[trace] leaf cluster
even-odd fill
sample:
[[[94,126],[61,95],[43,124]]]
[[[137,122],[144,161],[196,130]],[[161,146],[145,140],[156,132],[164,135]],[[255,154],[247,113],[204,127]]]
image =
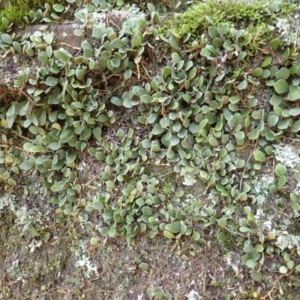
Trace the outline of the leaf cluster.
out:
[[[13,101],[10,106],[0,108],[1,126],[21,133],[30,132],[31,138],[22,145],[26,156],[11,172],[37,172],[51,200],[66,215],[76,215],[83,208],[88,215],[97,214],[102,224],[100,232],[103,236],[114,237],[120,234],[130,244],[137,235],[147,232],[150,238],[160,234],[171,240],[181,240],[188,243],[192,253],[199,251],[206,242],[199,232],[211,229],[220,243],[225,244],[231,237],[228,228],[234,225],[242,236],[243,250],[242,263],[250,269],[253,280],[260,281],[262,277],[260,268],[265,262],[265,252],[270,256],[276,246],[274,242],[276,235],[272,230],[262,226],[249,203],[259,203],[253,184],[266,164],[274,159],[274,145],[287,135],[292,138],[297,137],[300,130],[299,114],[300,56],[295,46],[286,44],[279,38],[271,39],[259,55],[253,49],[260,50],[253,28],[265,18],[270,21],[268,7],[222,3],[218,12],[225,17],[227,7],[228,20],[219,25],[214,10],[218,5],[210,1],[198,5],[193,13],[189,11],[180,15],[184,35],[174,29],[160,35],[155,25],[159,22],[159,16],[153,5],[148,4],[149,14],[147,19],[144,14],[131,17],[118,30],[96,22],[95,18],[87,18],[89,11],[85,9],[76,12],[75,16],[92,29],[92,39],[82,41],[80,53],[75,55],[63,48],[53,49],[54,35],[38,31],[21,36],[5,33],[0,34],[0,45],[3,50],[37,59],[40,65],[38,69],[28,68],[21,69],[13,85],[24,90],[23,96]],[[185,182],[203,184],[203,196],[184,202],[184,194],[163,183],[165,174],[148,174],[145,170],[151,166],[168,168]],[[97,192],[88,200],[81,196],[89,184],[81,182],[77,172],[78,164],[85,155],[102,167],[95,180]],[[156,47],[160,43],[172,50],[160,69],[152,74],[141,71],[147,50],[153,49],[152,42]],[[291,174],[284,164],[276,161],[271,175],[274,179],[265,196],[283,191]],[[289,215],[297,216],[300,210],[297,195],[290,194]],[[200,11],[203,15],[203,37],[186,44],[194,38],[189,29],[199,30],[198,22]],[[217,205],[237,206],[242,215],[233,220],[233,213],[225,214]],[[282,274],[295,269],[291,257],[285,256],[285,261],[279,269]],[[11,188],[15,185],[11,173],[1,167],[0,176]],[[239,15],[254,20],[252,31],[243,28]],[[120,86],[112,88],[106,78],[119,77]],[[238,151],[250,145],[251,151],[247,157]],[[140,268],[147,271],[148,265],[138,260]],[[122,116],[129,113],[130,117],[124,125]],[[249,65],[250,55],[257,55],[255,60]],[[53,10],[60,14],[61,7],[56,5]],[[96,247],[98,241],[94,238],[89,241]],[[265,104],[259,97],[260,93],[265,95]],[[104,85],[106,93],[100,92]]]
[[[0,10],[0,32],[6,32],[10,28],[12,23],[16,25],[20,26],[26,23],[39,21],[40,23],[43,19],[43,17],[40,10],[46,8],[46,14],[44,14],[44,17],[48,16],[50,10],[57,6],[66,7],[75,1],[71,0],[48,0],[45,4],[45,1],[37,0],[30,1],[28,0],[23,1],[19,0],[10,0],[8,5],[7,5]]]

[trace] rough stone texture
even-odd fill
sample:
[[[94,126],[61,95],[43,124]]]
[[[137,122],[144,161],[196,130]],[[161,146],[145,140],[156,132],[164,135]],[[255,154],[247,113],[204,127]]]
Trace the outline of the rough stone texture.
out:
[[[81,44],[84,39],[91,40],[92,30],[88,28],[83,28],[83,25],[80,20],[74,20],[73,22],[69,22],[58,24],[54,24],[49,26],[44,24],[30,25],[23,28],[14,30],[16,35],[22,35],[29,32],[33,33],[40,30],[42,33],[49,32],[53,32],[55,39],[52,45],[53,49],[65,48],[67,50],[72,53],[78,53],[81,49]],[[12,99],[11,95],[21,94],[13,86],[13,81],[17,78],[20,71],[27,67],[35,67],[40,65],[35,56],[31,58],[26,56],[16,54],[13,56],[0,49],[0,102],[3,104],[8,102]],[[103,22],[108,26],[117,29],[121,29],[123,22],[129,17],[129,12],[125,11],[113,11],[106,13],[101,13],[97,15],[97,22],[99,23]],[[75,29],[82,29],[84,35],[80,36],[76,36],[74,32]]]

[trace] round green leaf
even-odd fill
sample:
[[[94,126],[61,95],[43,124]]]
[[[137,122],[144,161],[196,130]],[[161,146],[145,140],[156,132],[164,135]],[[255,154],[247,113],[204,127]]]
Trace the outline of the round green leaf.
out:
[[[212,136],[210,136],[208,140],[209,144],[214,147],[217,147],[219,144],[218,140],[214,137]]]
[[[148,206],[144,206],[143,208],[142,206],[142,211],[144,215],[148,216],[152,216],[153,213],[151,208]]]
[[[222,218],[218,220],[218,224],[220,228],[225,228],[226,226],[226,218]]]
[[[279,120],[279,116],[277,115],[270,115],[268,118],[268,126],[271,127],[275,126],[278,122]]]
[[[253,154],[254,157],[256,161],[263,162],[265,162],[266,158],[265,159],[265,154],[261,151],[262,150],[256,149]]]
[[[110,190],[112,190],[116,187],[113,181],[106,181],[106,187]]]
[[[279,106],[282,102],[283,100],[282,96],[274,95],[273,95],[270,100],[271,105],[275,106]]]
[[[272,61],[272,57],[270,56],[266,58],[265,59],[262,64],[261,67],[264,67],[262,68],[269,66]]]
[[[247,267],[253,269],[258,263],[252,259],[248,260],[246,263]]]
[[[262,276],[261,272],[258,272],[254,270],[251,272],[251,277],[254,281],[258,281],[258,282],[262,280]]]
[[[288,271],[288,269],[284,266],[282,266],[279,268],[279,272],[282,274],[286,274]]]
[[[209,36],[213,39],[219,36],[219,33],[217,27],[213,26],[209,26],[208,28],[208,32]]]
[[[289,115],[294,116],[296,116],[300,114],[300,108],[298,107],[296,107],[289,110]]]
[[[286,166],[282,165],[284,164],[278,163],[280,164],[277,164],[275,168],[275,172],[276,176],[281,177],[279,176],[285,175],[287,174],[287,170]]]
[[[260,244],[258,244],[255,246],[255,250],[258,252],[263,252],[264,251],[264,247]]]
[[[278,187],[283,187],[286,183],[286,176],[281,175],[278,179]]]
[[[7,183],[12,186],[16,186],[17,184],[17,182],[13,179],[12,178],[8,178]]]
[[[114,68],[118,68],[119,67],[121,63],[119,59],[117,58],[112,58],[110,61],[112,65]]]
[[[111,103],[117,106],[122,106],[123,102],[122,99],[119,98],[115,96],[113,96],[113,98],[112,96],[110,100],[111,102]]]
[[[173,52],[171,55],[172,58],[174,62],[176,62],[178,65],[181,60],[181,57],[180,56],[177,52]]]
[[[290,260],[288,261],[287,262],[287,266],[289,270],[292,270],[294,266],[294,261]]]
[[[241,159],[238,159],[236,163],[236,167],[239,169],[244,167],[245,165],[245,160]]]
[[[175,239],[175,236],[170,232],[166,230],[164,230],[163,234],[166,238],[171,239]]]
[[[97,39],[101,40],[106,31],[106,27],[103,25],[101,24],[96,27],[94,27],[92,35],[94,37]]]
[[[54,142],[50,143],[47,145],[49,149],[53,150],[57,150],[61,147],[60,142]]]
[[[1,39],[2,39],[4,43],[11,45],[13,44],[13,40],[9,34],[4,33],[2,34],[1,35]]]
[[[32,48],[28,48],[27,47],[26,52],[27,55],[32,57],[33,55],[34,57],[34,50]]]
[[[236,138],[237,139],[242,139],[246,136],[245,135],[243,131],[239,131],[239,132],[234,133],[234,135]]]
[[[245,80],[242,81],[242,82],[238,84],[237,88],[240,90],[243,90],[247,88],[248,84],[249,83]]]
[[[64,6],[59,4],[55,4],[54,3],[53,8],[56,12],[63,12],[64,10]]]
[[[142,43],[142,39],[140,35],[140,33],[139,35],[138,33],[134,35],[132,39],[132,47],[137,47],[141,45]]]
[[[109,231],[108,232],[108,236],[112,238],[113,237],[115,236],[116,232],[116,228],[114,227],[110,227]]]
[[[259,131],[256,129],[252,129],[254,130],[251,130],[248,136],[250,140],[254,140],[258,138],[259,136]]]
[[[45,40],[48,45],[51,45],[53,41],[53,34],[51,33],[47,33],[44,37]]]
[[[223,231],[218,234],[217,238],[220,243],[223,243],[227,240],[227,236],[226,235]]]
[[[39,145],[40,146],[32,146],[29,150],[29,152],[33,152],[36,153],[45,151],[45,148],[43,146]]]
[[[104,161],[106,156],[105,155],[103,152],[99,151],[98,151],[96,152],[95,153],[95,158],[100,161]]]
[[[161,134],[166,130],[160,126],[162,125],[156,124],[152,130],[152,134],[155,135],[159,135]]]
[[[290,70],[285,67],[283,67],[279,69],[275,74],[275,78],[278,79],[282,79],[287,80],[289,78],[290,74]]]
[[[293,125],[291,129],[291,131],[294,133],[298,133],[296,132],[300,131],[300,120],[297,120]]]
[[[292,101],[296,101],[300,99],[300,86],[298,86],[290,85],[289,90],[288,97],[287,95],[288,100]]]
[[[179,132],[182,126],[180,122],[178,121],[176,121],[172,126],[172,130],[175,132]]]
[[[173,146],[177,145],[180,141],[180,140],[176,135],[172,135],[171,139],[170,140],[170,144]]]
[[[93,236],[90,240],[90,244],[94,246],[98,244],[98,239],[94,237]]]
[[[47,78],[45,84],[48,86],[52,87],[57,85],[58,81],[58,79],[54,77],[50,76],[48,77]]]
[[[19,42],[14,41],[13,44],[14,49],[15,49],[20,55],[22,51],[21,46]]]
[[[255,70],[254,68],[253,75],[253,76],[257,77],[261,77],[263,74],[264,70],[261,68],[256,68]]]
[[[198,232],[194,231],[193,232],[193,236],[192,234],[194,241],[198,241],[200,238],[200,234]]]
[[[288,91],[288,85],[287,81],[283,79],[279,79],[274,85],[274,87],[275,91],[279,94],[282,94]]]
[[[180,222],[177,221],[170,224],[167,224],[165,227],[165,229],[174,234],[181,232],[181,227]]]
[[[68,60],[69,56],[68,50],[67,52],[65,49],[60,48],[59,50],[54,51],[54,54],[56,58],[61,59],[65,62]]]
[[[146,263],[140,263],[139,266],[140,269],[144,271],[147,271],[149,269],[149,265]]]

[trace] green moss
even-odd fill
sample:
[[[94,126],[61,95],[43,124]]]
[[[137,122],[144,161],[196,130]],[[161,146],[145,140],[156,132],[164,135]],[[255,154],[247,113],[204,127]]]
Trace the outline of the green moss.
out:
[[[257,25],[266,16],[266,12],[265,12],[261,3],[244,5],[244,3],[234,2],[223,2],[209,1],[204,3],[200,3],[193,6],[184,13],[180,15],[177,19],[175,27],[182,33],[182,26],[189,26],[192,32],[196,33],[200,32],[204,30],[213,22],[216,27],[223,23],[235,24],[237,26],[245,27],[251,25]]]
[[[156,300],[160,299],[164,299],[167,300],[172,299],[172,297],[170,293],[168,293],[164,292],[162,288],[156,288],[152,286],[148,288],[146,292],[150,299]]]
[[[9,23],[14,22],[17,24],[20,24],[22,20],[23,16],[27,15],[29,13],[29,9],[27,8],[12,6],[8,6],[8,7],[1,11],[0,16],[1,19],[4,18],[8,19]]]
[[[161,187],[161,192],[165,195],[169,196],[174,193],[174,182],[170,182],[171,181],[167,182],[164,182],[162,186]]]
[[[30,11],[35,11],[39,9],[45,9],[45,3],[47,3],[51,6],[56,3],[58,3],[64,5],[69,5],[69,3],[65,0],[50,0],[46,1],[42,0],[10,0],[8,5],[6,7],[2,6],[0,6],[0,31],[6,31],[2,27],[2,18],[6,18],[9,22],[9,23],[13,23],[19,25],[25,22],[23,18],[28,15]]]
[[[211,25],[220,26],[221,24],[228,23],[236,28],[250,28],[253,33],[260,29],[260,34],[265,34],[269,32],[267,29],[267,25],[272,23],[275,17],[279,15],[284,16],[288,15],[296,9],[295,5],[279,4],[275,7],[265,5],[261,2],[250,3],[246,4],[244,2],[230,1],[219,2],[211,0],[206,1],[208,2],[195,4],[185,12],[177,16],[175,22],[175,28],[179,35],[185,35],[187,28],[189,28],[189,32],[196,34],[201,34]]]

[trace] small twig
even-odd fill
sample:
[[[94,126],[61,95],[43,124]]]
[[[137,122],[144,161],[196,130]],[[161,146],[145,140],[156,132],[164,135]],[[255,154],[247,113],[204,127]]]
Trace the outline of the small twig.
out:
[[[234,232],[229,229],[226,227],[223,228],[228,231],[230,233],[234,235],[238,235],[244,237],[245,239],[246,236],[238,232]]]
[[[159,178],[167,176],[173,173],[177,173],[174,171],[172,171],[165,174],[161,175],[159,175]]]
[[[24,149],[20,147],[9,144],[10,145],[0,145],[0,147],[6,148],[11,147],[15,149],[19,150],[23,152],[30,153]]]
[[[300,142],[300,139],[295,139],[281,136],[283,137],[280,138],[289,140],[293,141]]]
[[[22,148],[17,146],[11,145],[10,144],[11,147],[26,153],[28,154],[31,153]]]
[[[62,42],[58,44],[69,47],[76,50],[81,50],[81,48],[73,46],[69,44]]]
[[[208,183],[202,195],[205,195],[208,189],[209,189],[211,185],[212,184]]]
[[[107,20],[108,26],[110,22],[113,26],[114,25],[118,30],[122,29],[114,22],[113,22],[111,18],[110,19],[107,12]]]
[[[290,216],[281,211],[276,209],[275,207],[271,206],[269,207],[278,214],[284,216],[289,219],[290,217]]]
[[[294,276],[289,276],[289,278],[299,283],[300,283],[300,279]]]
[[[242,102],[245,107],[248,107],[243,98],[242,96],[241,98],[241,96],[237,89],[235,85],[235,83],[233,83],[233,86],[236,93],[239,98]]]
[[[84,184],[84,187],[89,188],[95,190],[97,190],[97,188],[90,185]]]
[[[139,73],[133,71],[132,73],[138,76],[141,76],[137,79],[139,79],[143,78],[148,80],[149,78],[148,77],[141,74],[137,74]]]
[[[84,187],[88,187],[92,189],[97,189],[97,188],[90,185],[95,179],[99,177],[99,175],[97,175],[95,176],[87,182],[81,185]]]
[[[271,295],[275,289],[278,282],[284,277],[291,275],[293,273],[293,269],[291,272],[284,274],[283,274],[278,277],[277,278],[274,283],[270,291],[269,292],[268,291],[266,295],[260,298],[260,300],[268,299],[267,298],[267,297],[271,298]]]
[[[247,165],[249,162],[251,158],[252,157],[258,143],[258,137],[257,139],[253,149],[246,162],[245,165],[243,172],[241,176],[240,185],[239,192],[241,192],[243,180],[243,177],[245,173],[247,166]]]
[[[152,78],[149,74],[143,63],[141,61],[141,64],[145,72],[149,78],[150,79],[152,80]]]
[[[21,135],[16,131],[15,130],[11,130],[12,132],[21,138],[26,140],[32,143],[33,143],[33,141]]]

